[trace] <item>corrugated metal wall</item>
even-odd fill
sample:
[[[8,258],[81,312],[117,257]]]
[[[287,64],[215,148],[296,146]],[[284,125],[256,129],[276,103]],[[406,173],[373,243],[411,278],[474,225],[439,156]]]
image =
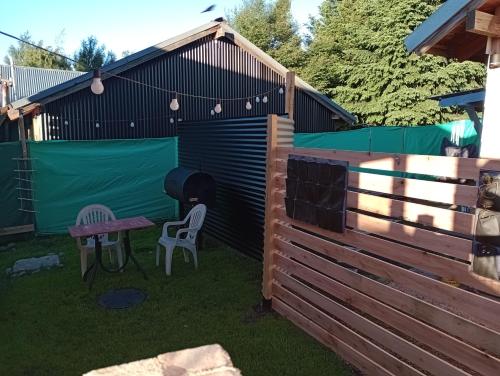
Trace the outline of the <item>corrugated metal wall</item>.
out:
[[[279,94],[277,88],[284,83],[284,78],[226,39],[214,40],[212,35],[193,43],[144,63],[121,74],[126,77],[159,87],[202,96],[215,97],[244,97],[276,88],[274,92],[270,94],[268,103],[255,103],[255,98],[250,98],[254,107],[249,111],[244,108],[246,100],[222,102],[223,112],[212,117],[209,111],[215,107],[216,101],[198,98],[179,97],[180,110],[176,112],[169,110],[169,103],[173,95],[112,77],[104,80],[105,91],[101,96],[93,95],[88,88],[46,104],[42,115],[44,139],[71,139],[75,140],[121,138],[163,137],[175,135],[177,125],[185,121],[192,121],[262,116],[272,113],[284,113],[284,95]],[[332,113],[301,90],[297,90],[296,99],[296,132],[319,132],[333,129]]]
[[[11,89],[11,102],[23,98],[33,95],[41,91],[62,83],[84,74],[84,72],[42,68],[18,66],[14,66],[15,81],[16,87]],[[6,65],[0,64],[0,77],[3,79],[12,79],[10,65]]]
[[[195,122],[186,122],[179,126],[179,165],[201,170],[212,175],[217,182],[217,207],[209,210],[206,219],[205,228],[208,233],[247,255],[260,259],[262,257],[265,199],[266,141],[267,121],[265,117],[248,118]]]

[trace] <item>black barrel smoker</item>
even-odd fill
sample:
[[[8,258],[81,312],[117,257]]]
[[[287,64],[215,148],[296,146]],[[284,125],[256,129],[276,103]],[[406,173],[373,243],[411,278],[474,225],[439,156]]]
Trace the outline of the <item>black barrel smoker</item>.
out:
[[[178,167],[171,170],[166,176],[164,182],[164,190],[167,195],[179,201],[180,217],[184,218],[192,207],[198,204],[205,204],[209,209],[215,207],[216,201],[216,184],[211,175],[192,169],[182,167]],[[202,246],[203,231],[200,231],[197,241],[200,250]]]

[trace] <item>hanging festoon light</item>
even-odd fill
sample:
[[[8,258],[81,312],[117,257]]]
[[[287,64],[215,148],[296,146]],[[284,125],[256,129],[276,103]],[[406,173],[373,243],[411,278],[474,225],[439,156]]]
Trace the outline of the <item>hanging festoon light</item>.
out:
[[[135,126],[134,122],[131,122],[130,125],[131,128],[134,128]]]
[[[284,92],[283,87],[280,87],[279,92],[279,93],[281,96]]]
[[[173,120],[175,119],[171,117],[169,120],[170,124],[173,124],[175,120]]]
[[[91,85],[91,90],[93,94],[99,95],[103,93],[104,89],[101,78],[101,73],[99,69],[95,69],[93,72],[93,77]]]
[[[258,103],[260,102],[260,98],[258,95],[255,99],[255,102]]]
[[[263,103],[268,103],[268,97],[266,96],[264,96],[262,100]]]
[[[100,124],[97,122],[95,125],[96,128],[100,128]]]
[[[215,113],[217,113],[218,114],[222,112],[222,107],[220,101],[218,101],[214,109]]]
[[[214,116],[215,114],[214,108],[213,110],[212,108],[210,112],[211,116]]]
[[[170,104],[170,108],[172,111],[176,111],[179,110],[179,104],[178,100],[177,93],[175,93],[175,97],[172,100]]]
[[[245,107],[247,110],[251,110],[252,109],[252,105],[249,99],[247,99],[246,105]]]

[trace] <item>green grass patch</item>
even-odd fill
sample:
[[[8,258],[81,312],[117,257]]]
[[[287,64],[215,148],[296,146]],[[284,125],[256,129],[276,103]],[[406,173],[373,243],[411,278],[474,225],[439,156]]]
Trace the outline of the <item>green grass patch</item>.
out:
[[[333,353],[286,320],[272,313],[256,319],[252,309],[261,299],[261,264],[225,247],[209,247],[199,252],[199,269],[195,271],[192,263],[185,264],[180,250],[175,250],[171,277],[165,277],[163,265],[158,269],[154,264],[154,248],[161,228],[132,232],[132,247],[138,260],[149,276],[146,281],[130,262],[124,273],[110,274],[100,271],[90,292],[80,278],[79,257],[74,240],[66,236],[39,238],[18,242],[15,251],[0,252],[0,375],[77,375],[94,369],[151,357],[167,352],[219,342],[229,353],[235,365],[246,375],[351,375],[353,371]],[[126,310],[106,310],[97,305],[97,297],[109,288],[134,287],[147,291],[148,298],[142,305]],[[50,252],[62,253],[63,267],[16,278],[6,277],[4,270],[20,258],[46,255]]]

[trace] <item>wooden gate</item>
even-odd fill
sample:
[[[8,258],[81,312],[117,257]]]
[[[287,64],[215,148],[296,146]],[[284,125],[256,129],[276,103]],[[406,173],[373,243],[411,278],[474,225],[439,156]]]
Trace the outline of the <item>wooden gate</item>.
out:
[[[351,167],[478,180],[481,168],[500,171],[500,160],[472,159],[416,155],[406,155],[297,148],[291,146],[290,139],[294,123],[271,115],[268,120],[268,148],[263,296],[271,300],[274,309],[368,375],[500,375],[500,282],[476,275],[470,269],[474,215],[457,209],[467,207],[473,212],[477,199],[478,188],[473,185],[383,175],[375,173],[349,171],[347,203],[346,231],[342,234],[291,219],[286,215],[284,202],[287,161],[289,154],[348,161]]]

